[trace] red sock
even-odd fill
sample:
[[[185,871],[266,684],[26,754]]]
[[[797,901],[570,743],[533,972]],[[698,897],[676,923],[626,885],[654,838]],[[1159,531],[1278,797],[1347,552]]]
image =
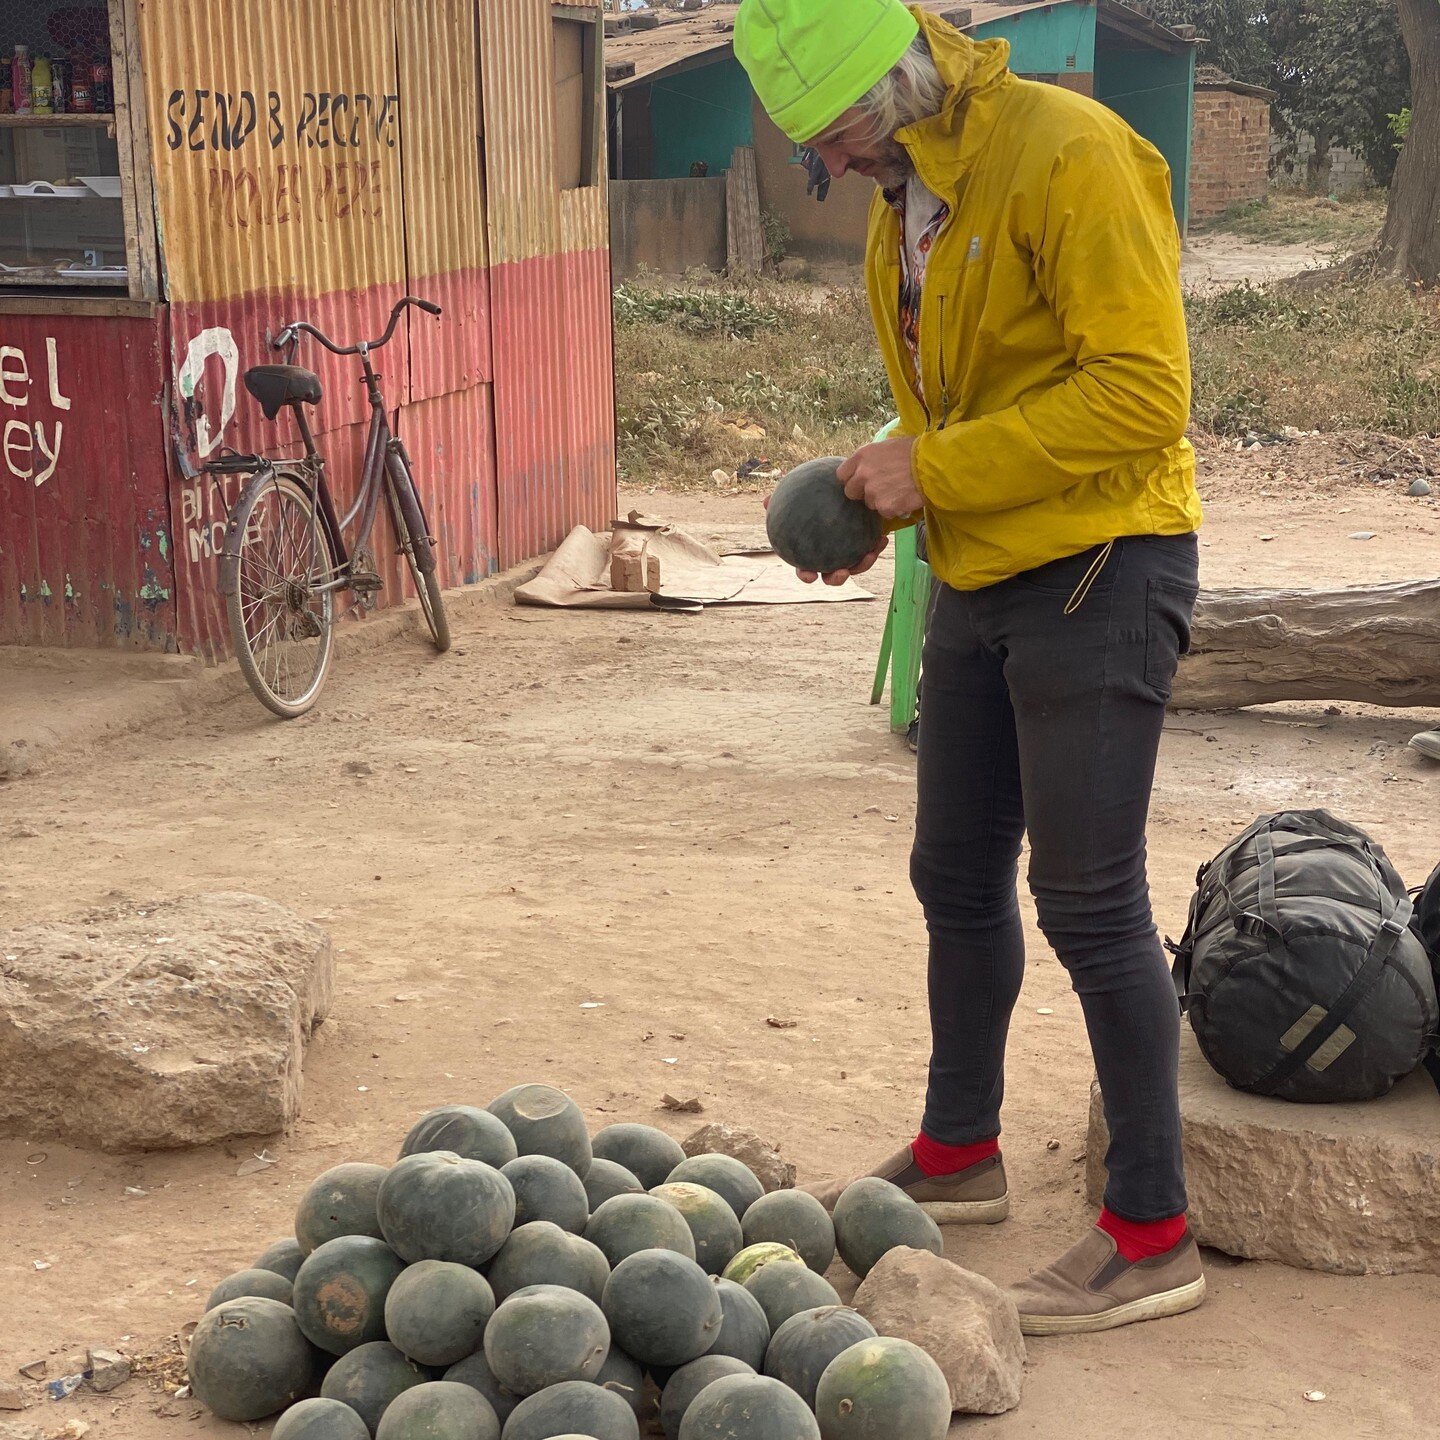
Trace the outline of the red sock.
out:
[[[1126,1260],[1134,1262],[1163,1254],[1180,1242],[1187,1232],[1187,1220],[1184,1214],[1167,1219],[1145,1223],[1130,1221],[1116,1215],[1108,1209],[1103,1209],[1096,1226],[1115,1240],[1119,1252]]]
[[[946,1145],[936,1141],[921,1132],[911,1145],[913,1160],[927,1176],[951,1175],[979,1162],[999,1154],[999,1140],[994,1138],[967,1145]]]

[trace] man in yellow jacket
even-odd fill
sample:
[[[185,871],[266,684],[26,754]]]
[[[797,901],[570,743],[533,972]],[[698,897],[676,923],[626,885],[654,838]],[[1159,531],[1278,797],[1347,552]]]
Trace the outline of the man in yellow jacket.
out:
[[[1181,1312],[1201,1303],[1205,1280],[1187,1225],[1177,1092],[1179,1010],[1150,910],[1144,829],[1165,710],[1197,596],[1199,506],[1187,428],[1190,376],[1169,176],[1163,159],[1112,112],[1082,96],[1012,76],[1005,41],[973,42],[945,22],[896,0],[744,0],[734,45],[769,113],[790,138],[815,149],[834,177],[853,170],[876,181],[867,254],[868,298],[902,423],[895,438],[860,449],[841,472],[849,491],[897,527],[925,515],[930,562],[941,584],[926,643],[912,879],[928,922],[932,1056],[921,1133],[876,1169],[946,1223],[995,1222],[1008,1215],[1009,1198],[999,1143],[1006,1033],[1025,969],[1016,864],[1027,832],[1038,920],[1081,1000],[1111,1132],[1105,1207],[1095,1228],[1013,1290],[1027,1334],[1090,1331]],[[832,1204],[840,1185],[815,1187]]]

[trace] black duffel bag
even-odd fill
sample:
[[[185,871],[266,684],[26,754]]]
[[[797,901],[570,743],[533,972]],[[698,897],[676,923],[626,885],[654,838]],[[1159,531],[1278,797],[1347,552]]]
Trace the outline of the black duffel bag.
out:
[[[1238,1090],[1303,1102],[1354,1101],[1382,1096],[1429,1055],[1440,1019],[1429,957],[1411,924],[1414,907],[1401,880],[1379,846],[1357,829],[1322,810],[1285,812],[1261,818],[1199,871],[1186,937],[1174,948],[1176,984],[1202,1051],[1221,1076]]]
[[[1436,866],[1426,883],[1415,895],[1415,912],[1411,926],[1419,936],[1429,953],[1437,990],[1440,991],[1440,865]],[[1437,1048],[1427,1058],[1425,1063],[1436,1084],[1440,1088],[1440,1038],[1437,1038]]]

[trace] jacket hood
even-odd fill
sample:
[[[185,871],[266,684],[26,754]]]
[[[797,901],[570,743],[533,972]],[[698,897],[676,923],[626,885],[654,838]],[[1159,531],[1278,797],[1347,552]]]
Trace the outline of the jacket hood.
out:
[[[975,41],[944,21],[917,6],[911,7],[948,91],[945,105],[939,114],[898,131],[896,139],[909,150],[922,177],[931,188],[941,192],[952,188],[988,140],[988,127],[966,124],[974,99],[996,91],[1009,77],[1010,42],[1000,39]]]

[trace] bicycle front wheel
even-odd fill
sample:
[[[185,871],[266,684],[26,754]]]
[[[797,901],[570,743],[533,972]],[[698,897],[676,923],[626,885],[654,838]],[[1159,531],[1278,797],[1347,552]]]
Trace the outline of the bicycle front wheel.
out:
[[[335,578],[336,564],[328,531],[308,488],[292,477],[271,472],[256,478],[242,495],[231,522],[240,535],[237,577],[226,598],[233,645],[243,674],[259,701],[280,718],[297,718],[313,707],[328,673],[333,649],[334,591],[320,588]]]
[[[387,459],[387,492],[399,548],[406,558],[414,581],[422,610],[436,650],[441,653],[448,651],[451,644],[451,635],[438,574],[438,568],[426,519],[409,468],[407,456],[392,449]]]

